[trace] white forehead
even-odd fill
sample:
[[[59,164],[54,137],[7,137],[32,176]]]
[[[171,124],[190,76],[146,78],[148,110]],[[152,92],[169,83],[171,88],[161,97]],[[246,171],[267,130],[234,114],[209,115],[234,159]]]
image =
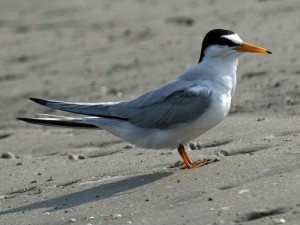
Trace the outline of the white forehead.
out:
[[[221,37],[227,38],[228,39],[235,43],[240,44],[242,44],[243,41],[242,40],[237,34],[230,34],[228,35],[222,35]]]

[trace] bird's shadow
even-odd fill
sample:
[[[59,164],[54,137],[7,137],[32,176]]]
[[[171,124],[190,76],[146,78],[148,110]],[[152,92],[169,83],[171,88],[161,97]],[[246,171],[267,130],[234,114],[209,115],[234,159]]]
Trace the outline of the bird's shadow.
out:
[[[138,187],[143,186],[156,181],[163,178],[171,175],[171,172],[163,172],[161,173],[145,174],[127,178],[122,180],[115,181],[107,184],[104,184],[84,190],[76,192],[45,200],[30,204],[7,210],[0,212],[0,216],[1,215],[26,211],[31,211],[36,209],[47,208],[51,209],[46,211],[50,212],[70,208],[88,203],[116,196],[121,194],[124,192],[134,189]]]

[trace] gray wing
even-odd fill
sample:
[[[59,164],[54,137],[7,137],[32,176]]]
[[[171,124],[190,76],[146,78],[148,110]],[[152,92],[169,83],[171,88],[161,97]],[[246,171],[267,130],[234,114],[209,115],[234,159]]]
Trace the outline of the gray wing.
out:
[[[119,104],[119,102],[103,103],[77,103],[67,102],[57,101],[47,100],[36,98],[31,98],[29,99],[41,105],[51,108],[63,111],[80,114],[92,116],[97,116],[105,118],[117,119],[128,120],[125,118],[123,118],[112,115],[110,111],[109,112],[109,107],[115,104]]]
[[[137,98],[130,101],[107,103],[77,103],[54,101],[33,98],[29,98],[33,101],[39,104],[52,108],[64,111],[87,115],[122,120],[127,120],[133,124],[140,127],[167,128],[180,124],[190,122],[194,120],[204,112],[209,107],[210,103],[211,90],[205,87],[199,87],[198,84],[193,81],[174,80],[156,89],[150,91]],[[189,90],[197,85],[197,91]]]
[[[134,100],[113,105],[108,110],[115,116],[128,119],[133,124],[140,127],[155,128],[169,128],[181,124],[191,122],[200,116],[210,105],[212,91],[205,87],[198,87],[194,82],[184,81],[178,81],[178,80],[151,91]],[[192,90],[190,89],[197,86],[197,89]]]

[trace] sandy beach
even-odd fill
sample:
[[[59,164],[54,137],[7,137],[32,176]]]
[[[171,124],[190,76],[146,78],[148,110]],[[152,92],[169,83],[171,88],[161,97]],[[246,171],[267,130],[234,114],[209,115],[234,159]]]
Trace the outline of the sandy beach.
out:
[[[228,1],[195,1],[120,0],[82,1],[1,0],[0,5],[0,69],[0,224],[138,224],[171,224],[186,225],[190,224],[221,225],[300,224],[300,41],[300,4],[299,0],[283,1],[270,0]],[[62,129],[38,126],[18,121],[16,117],[33,117],[38,113],[67,114],[40,106],[30,101],[29,97],[79,102],[121,101],[135,97],[174,78],[198,62],[203,37],[210,29],[221,28],[233,30],[244,40],[272,51],[273,55],[246,54],[240,57],[238,69],[238,84],[229,115],[222,123],[192,142],[198,147],[188,153],[194,159],[212,159],[213,163],[197,169],[183,170],[176,166],[180,158],[176,149],[148,150],[136,147],[104,131]]]

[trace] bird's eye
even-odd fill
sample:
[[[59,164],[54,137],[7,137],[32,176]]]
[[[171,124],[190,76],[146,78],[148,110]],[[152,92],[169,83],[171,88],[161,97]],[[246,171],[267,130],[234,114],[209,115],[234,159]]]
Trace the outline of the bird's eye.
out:
[[[226,46],[230,47],[237,46],[239,45],[226,38],[219,38],[217,41],[217,45],[220,46]]]
[[[217,45],[222,46],[223,45],[227,45],[229,40],[228,40],[224,38],[220,38],[219,40],[218,38]]]

